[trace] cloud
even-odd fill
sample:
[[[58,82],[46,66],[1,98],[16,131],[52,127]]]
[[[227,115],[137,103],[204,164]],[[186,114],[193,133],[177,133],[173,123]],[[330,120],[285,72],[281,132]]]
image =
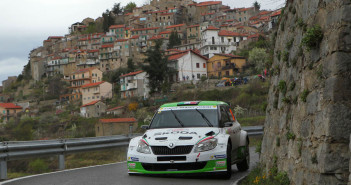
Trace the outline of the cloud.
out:
[[[19,58],[11,57],[13,58],[8,58],[1,60],[0,61],[0,82],[7,79],[8,76],[17,76],[22,72],[23,68],[23,66],[27,64],[28,62],[29,61],[25,58]]]

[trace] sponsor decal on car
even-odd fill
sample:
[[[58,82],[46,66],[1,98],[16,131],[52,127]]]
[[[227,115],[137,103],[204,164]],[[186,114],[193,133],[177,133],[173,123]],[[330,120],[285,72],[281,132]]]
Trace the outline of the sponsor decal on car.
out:
[[[139,160],[139,158],[135,157],[131,157],[130,160],[133,161],[138,162]]]
[[[131,168],[135,168],[136,166],[136,164],[134,163],[128,163],[128,167]]]
[[[217,161],[216,164],[217,167],[220,167],[225,166],[226,162],[227,161]]]
[[[225,159],[226,157],[226,155],[224,154],[222,155],[215,155],[214,157],[217,159]]]

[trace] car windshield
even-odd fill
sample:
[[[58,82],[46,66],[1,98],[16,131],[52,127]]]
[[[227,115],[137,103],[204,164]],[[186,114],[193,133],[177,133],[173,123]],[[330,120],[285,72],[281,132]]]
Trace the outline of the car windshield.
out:
[[[213,124],[213,127],[218,127],[218,122],[217,109],[191,109],[179,110],[175,110],[169,109],[171,110],[158,111],[154,117],[150,126],[151,129],[156,128],[168,128],[191,127],[211,127]],[[205,117],[204,117],[200,114],[202,113]],[[208,121],[205,121],[207,117]],[[209,120],[210,124],[208,122]]]

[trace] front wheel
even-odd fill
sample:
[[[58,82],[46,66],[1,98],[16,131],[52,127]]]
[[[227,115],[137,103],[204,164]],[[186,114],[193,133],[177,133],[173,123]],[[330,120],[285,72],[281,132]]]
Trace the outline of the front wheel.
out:
[[[222,175],[224,179],[230,179],[230,178],[232,174],[232,169],[231,158],[231,154],[232,148],[230,143],[228,143],[227,147],[226,156],[227,154],[226,162],[227,168],[226,170]]]
[[[239,171],[245,171],[249,169],[250,161],[250,157],[249,148],[248,141],[245,147],[244,156],[245,157],[241,162],[237,163],[237,167]]]

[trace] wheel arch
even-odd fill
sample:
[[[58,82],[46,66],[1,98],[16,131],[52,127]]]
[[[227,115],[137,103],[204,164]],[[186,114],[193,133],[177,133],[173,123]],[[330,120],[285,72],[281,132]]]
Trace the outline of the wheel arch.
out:
[[[247,146],[245,145],[249,144],[249,137],[247,132],[245,131],[241,131],[240,134],[240,141],[239,146]]]

